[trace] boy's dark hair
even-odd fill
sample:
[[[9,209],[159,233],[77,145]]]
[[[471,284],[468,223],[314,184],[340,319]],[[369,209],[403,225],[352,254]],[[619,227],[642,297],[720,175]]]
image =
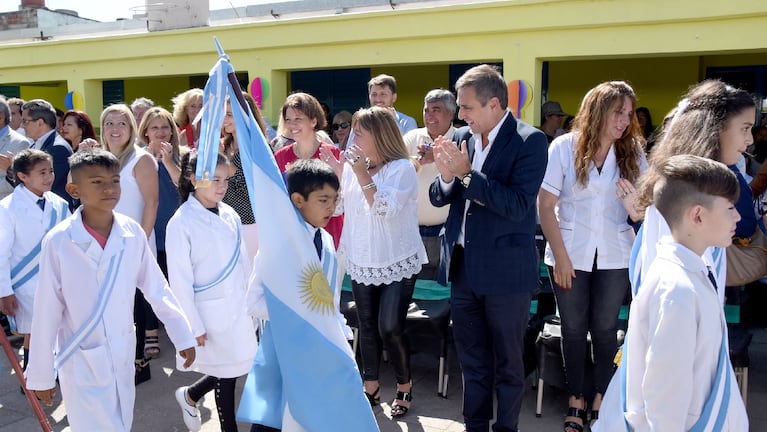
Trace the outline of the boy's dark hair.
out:
[[[75,180],[80,170],[85,167],[91,167],[96,166],[119,172],[121,168],[118,159],[110,152],[100,149],[92,149],[90,150],[77,152],[68,158],[72,179]]]
[[[286,174],[287,188],[290,195],[295,192],[299,193],[304,199],[308,199],[311,192],[321,189],[327,184],[337,191],[340,186],[338,177],[329,165],[318,159],[300,159],[290,166]]]
[[[45,161],[52,163],[52,157],[47,153],[43,151],[35,149],[24,149],[14,156],[12,164],[12,171],[15,173],[22,173],[26,175],[30,174],[31,170],[39,163]],[[24,183],[16,176],[16,179],[16,185]]]
[[[180,203],[182,204],[187,201],[190,194],[195,190],[195,186],[192,183],[191,179],[195,177],[196,173],[197,157],[197,152],[186,152],[181,158],[180,167],[181,173],[179,179],[178,188]],[[216,166],[229,164],[229,161],[225,155],[218,152]]]
[[[658,177],[653,190],[653,202],[658,210],[672,229],[677,227],[681,221],[684,213],[690,206],[699,205],[709,208],[715,197],[722,197],[733,203],[737,201],[740,191],[740,187],[737,177],[728,167],[721,163],[704,157],[689,155],[677,155],[669,158],[657,167]]]

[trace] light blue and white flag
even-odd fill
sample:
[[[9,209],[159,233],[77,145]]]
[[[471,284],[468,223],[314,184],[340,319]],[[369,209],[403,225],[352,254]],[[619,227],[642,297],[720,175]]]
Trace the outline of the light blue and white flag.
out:
[[[353,354],[334,313],[333,295],[303,218],[290,201],[285,184],[269,147],[242,94],[230,63],[216,40],[220,58],[213,68],[203,97],[205,110],[202,117],[202,130],[218,130],[220,117],[212,112],[224,113],[226,93],[230,96],[241,160],[258,229],[260,269],[265,269],[259,276],[263,282],[269,315],[270,347],[262,346],[256,362],[272,364],[269,370],[280,374],[281,386],[271,398],[263,391],[255,392],[251,385],[263,390],[280,384],[273,376],[260,376],[255,364],[249,376],[238,413],[238,419],[257,423],[262,409],[280,410],[286,402],[293,418],[306,430],[314,432],[346,431],[363,432],[379,430],[362,389],[362,382]],[[200,147],[219,145],[217,140],[205,139],[201,136]]]

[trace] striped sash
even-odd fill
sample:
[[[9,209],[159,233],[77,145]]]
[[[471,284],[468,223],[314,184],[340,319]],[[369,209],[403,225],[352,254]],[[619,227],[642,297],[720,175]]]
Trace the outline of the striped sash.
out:
[[[54,366],[56,370],[60,370],[61,366],[65,363],[79,346],[82,341],[92,333],[103,315],[115,285],[119,269],[124,253],[124,248],[119,254],[111,257],[108,269],[100,290],[99,297],[95,308],[87,320],[64,345],[59,351],[54,360]]]
[[[231,275],[239,260],[241,247],[241,230],[239,224],[236,227],[237,237],[233,255],[232,256],[227,264],[218,277],[211,282],[206,284],[193,284],[194,293],[201,293],[221,283]]]
[[[35,246],[24,258],[12,268],[10,272],[12,288],[14,291],[25,284],[39,272],[39,258],[41,250],[42,241],[46,233],[49,231],[66,216],[66,211],[64,207],[66,204],[65,202],[58,211],[55,207],[52,207],[51,216],[48,228]]]
[[[727,329],[725,317],[722,310],[721,317],[723,329],[721,345],[715,378],[712,389],[705,403],[700,417],[690,430],[696,432],[721,430],[726,417],[730,394],[731,376],[731,365],[727,345]],[[653,221],[649,228],[647,223],[643,224],[638,233],[633,246],[630,260],[629,273],[633,297],[636,297],[643,281],[642,277],[656,256],[656,246],[661,236],[654,225],[659,222]],[[626,379],[629,344],[625,342],[622,348],[622,361],[617,372],[620,379],[620,401],[623,412],[627,412],[627,398]],[[719,278],[726,269],[726,254],[724,249],[716,247],[711,250],[712,266]],[[631,429],[626,421],[626,431]],[[650,214],[649,208],[646,216],[656,216]],[[629,340],[627,335],[625,341]]]

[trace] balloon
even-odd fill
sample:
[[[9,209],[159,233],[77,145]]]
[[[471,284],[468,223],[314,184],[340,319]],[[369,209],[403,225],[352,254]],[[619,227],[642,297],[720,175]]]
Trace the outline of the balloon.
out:
[[[263,99],[264,97],[262,83],[260,78],[256,76],[251,82],[248,90],[250,94],[254,99],[258,108],[263,110]]]
[[[64,104],[67,110],[83,110],[83,99],[81,94],[72,90],[71,92],[68,92],[64,99]]]
[[[508,89],[509,107],[516,118],[520,118],[522,115],[522,111],[532,102],[533,96],[532,86],[527,82],[523,80],[514,80],[508,83]]]

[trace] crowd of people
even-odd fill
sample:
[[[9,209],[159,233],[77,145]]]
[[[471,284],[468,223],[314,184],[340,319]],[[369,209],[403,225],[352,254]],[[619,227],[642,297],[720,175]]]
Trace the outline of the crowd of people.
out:
[[[569,400],[563,430],[614,430],[623,418],[635,430],[685,430],[710,421],[709,398],[719,401],[721,430],[747,431],[748,421],[727,360],[719,358],[727,337],[721,322],[724,287],[767,276],[767,253],[746,247],[765,240],[753,202],[767,187],[766,149],[752,149],[756,110],[751,95],[716,80],[693,86],[656,130],[648,108],[637,107],[637,92],[625,81],[603,82],[587,92],[572,120],[555,100],[543,103],[540,129],[515,118],[509,108],[507,84],[495,68],[482,64],[470,69],[455,82],[456,93],[433,88],[424,96],[422,129],[413,118],[396,110],[397,82],[391,75],[374,76],[368,83],[369,108],[331,114],[315,96],[301,92],[289,94],[280,111],[276,133],[268,142],[296,209],[305,219],[319,257],[337,253],[341,275],[348,275],[356,304],[361,358],[361,393],[372,408],[390,396],[392,418],[408,415],[414,400],[405,320],[418,278],[449,285],[454,338],[463,376],[463,418],[468,432],[516,432],[525,381],[523,354],[531,300],[538,290],[539,266],[535,238],[537,224],[547,240],[545,256],[562,325],[562,349]],[[252,143],[239,142],[231,102],[227,99],[215,172],[203,182],[195,177],[204,91],[192,88],[174,97],[170,111],[145,98],[104,108],[96,130],[87,113],[73,109],[62,114],[59,127],[55,108],[45,100],[0,99],[0,310],[25,337],[23,361],[29,388],[48,404],[56,386],[55,364],[72,429],[131,430],[134,386],[150,379],[150,360],[161,355],[158,331],[162,322],[178,351],[178,368],[204,374],[197,381],[174,392],[188,429],[200,430],[199,399],[214,389],[221,431],[236,431],[234,382],[249,371],[258,351],[253,317],[268,321],[269,314],[253,281],[259,250],[258,221],[250,200],[240,149]],[[632,305],[624,375],[614,373],[618,311],[631,291],[637,300]],[[378,382],[384,348],[397,380],[390,394]],[[285,424],[264,421],[251,431],[304,430],[288,415]],[[271,128],[248,93],[241,94],[265,137]],[[709,312],[689,317],[673,302],[680,297]],[[326,275],[332,282],[336,306],[342,278]],[[340,329],[349,340],[353,334],[339,316]],[[677,328],[686,331],[684,344],[675,343]]]

